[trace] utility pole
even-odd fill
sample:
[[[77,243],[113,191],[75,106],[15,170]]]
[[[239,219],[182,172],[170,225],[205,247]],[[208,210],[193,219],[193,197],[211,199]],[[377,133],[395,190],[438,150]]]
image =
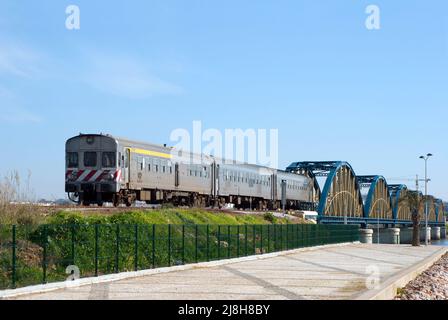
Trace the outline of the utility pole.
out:
[[[429,159],[429,158],[433,156],[433,154],[429,153],[425,156],[420,156],[420,159],[423,159],[425,162],[425,199],[424,197],[425,203],[425,245],[427,245],[429,244],[428,233],[427,228],[428,230],[428,203],[427,199],[428,193],[428,182],[429,182],[427,174],[427,163]]]

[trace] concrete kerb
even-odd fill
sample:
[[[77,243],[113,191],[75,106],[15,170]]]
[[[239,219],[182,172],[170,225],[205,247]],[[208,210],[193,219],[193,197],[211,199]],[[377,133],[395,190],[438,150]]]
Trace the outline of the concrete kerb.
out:
[[[394,299],[397,294],[397,290],[404,287],[411,281],[418,277],[422,273],[429,268],[436,262],[446,253],[448,252],[448,248],[441,248],[431,255],[418,263],[407,268],[399,272],[381,284],[379,288],[371,290],[367,290],[355,296],[352,300],[390,300]]]
[[[272,258],[274,257],[302,252],[312,251],[327,248],[346,246],[352,244],[361,244],[357,241],[355,242],[350,242],[335,244],[316,246],[276,252],[259,255],[255,255],[244,257],[220,260],[183,265],[143,270],[131,272],[125,272],[94,277],[83,278],[71,281],[58,282],[25,287],[16,289],[11,289],[0,291],[0,300],[10,298],[17,297],[23,295],[43,293],[67,288],[71,288],[90,285],[94,284],[105,283],[134,278],[164,273],[219,266],[237,263],[241,262]]]

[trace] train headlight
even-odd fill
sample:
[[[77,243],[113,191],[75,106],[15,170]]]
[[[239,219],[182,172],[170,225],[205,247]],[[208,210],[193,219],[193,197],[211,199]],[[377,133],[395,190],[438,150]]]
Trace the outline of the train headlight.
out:
[[[113,181],[114,179],[114,174],[113,173],[109,173],[107,176],[107,180]]]
[[[78,175],[78,171],[74,171],[70,174],[69,179],[71,181],[72,181],[76,180]]]

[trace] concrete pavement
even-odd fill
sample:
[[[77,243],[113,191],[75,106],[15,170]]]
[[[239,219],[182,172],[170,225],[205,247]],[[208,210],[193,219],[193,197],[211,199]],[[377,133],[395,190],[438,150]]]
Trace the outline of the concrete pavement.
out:
[[[325,246],[311,250],[300,249],[261,259],[248,260],[208,267],[194,267],[183,270],[113,281],[56,290],[43,293],[20,295],[16,299],[174,299],[179,300],[200,299],[234,299],[238,300],[289,299],[297,300],[306,299],[352,299],[360,295],[366,297],[369,291],[378,291],[382,284],[389,283],[398,275],[405,273],[415,265],[434,260],[437,255],[441,255],[440,247],[432,246],[415,248],[408,245],[348,244],[341,246]]]

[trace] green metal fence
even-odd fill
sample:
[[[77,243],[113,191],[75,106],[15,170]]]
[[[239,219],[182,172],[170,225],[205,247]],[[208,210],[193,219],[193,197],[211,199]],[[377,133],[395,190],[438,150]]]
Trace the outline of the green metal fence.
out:
[[[67,280],[66,268],[71,265],[79,268],[81,277],[97,276],[106,274],[186,264],[260,254],[326,244],[357,241],[359,237],[357,225],[304,225],[300,224],[266,225],[147,225],[140,224],[132,225],[104,224],[90,225],[86,224],[74,225],[48,225],[32,226],[0,225],[0,289],[14,288],[43,283]]]

